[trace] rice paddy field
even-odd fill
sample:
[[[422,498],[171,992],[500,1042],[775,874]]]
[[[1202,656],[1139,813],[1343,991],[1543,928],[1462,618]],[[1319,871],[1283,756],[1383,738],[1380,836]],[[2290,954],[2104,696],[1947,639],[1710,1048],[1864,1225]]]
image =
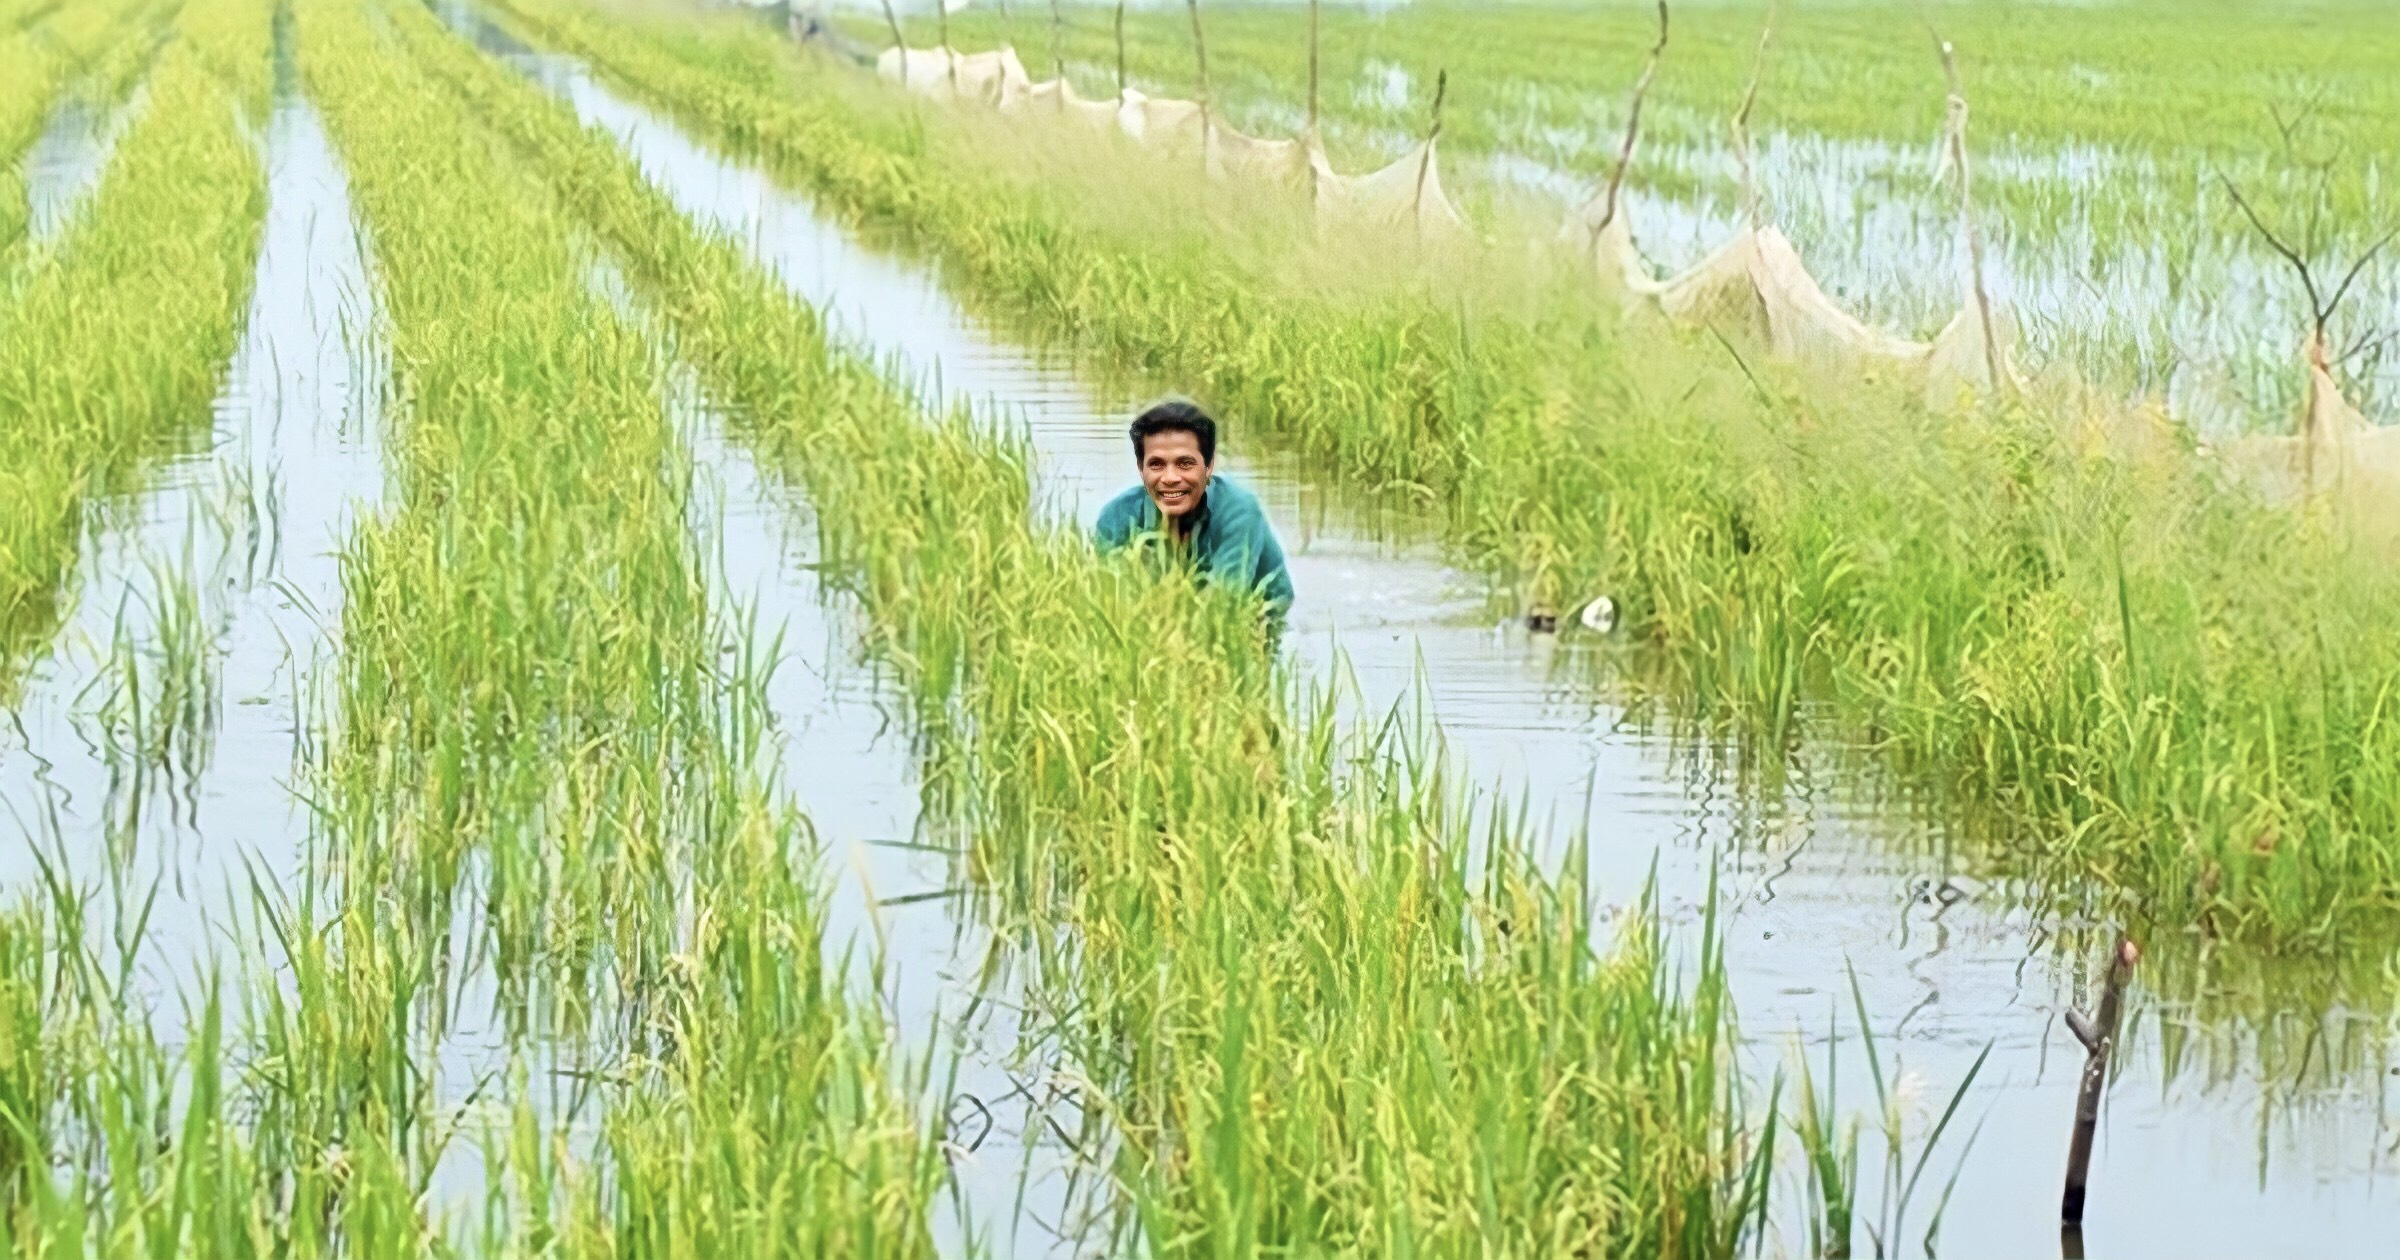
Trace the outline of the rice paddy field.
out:
[[[1977,274],[2017,331],[2012,374],[1954,391],[1779,353],[1733,326],[1630,310],[1561,221],[1614,172],[1659,13],[1646,4],[1324,7],[1286,5],[762,11],[572,0],[0,0],[0,1093],[0,1231],[10,1254],[457,1256],[2312,1256],[2370,1251],[2394,1231],[2400,743],[2391,519],[2365,494],[2261,495],[2223,452],[2298,426],[2319,307],[2332,387],[2378,423],[2397,400],[2397,12],[2363,3],[1674,4],[1621,201],[1640,251],[1668,271],[1771,219],[1840,307],[1899,337],[1931,337]],[[1320,137],[1329,172],[1410,159],[1435,118],[1459,230],[1324,218],[1324,186],[1213,174],[1204,154],[876,74],[896,28],[917,56],[1001,48],[1090,98],[1206,96],[1203,126]],[[1301,598],[1279,643],[1236,598],[1094,552],[1090,524],[1130,475],[1125,420],[1170,390],[1207,404],[1285,543]],[[2082,1227],[2059,1220],[2091,1012],[2120,939],[2139,947],[2111,1041]],[[1951,44],[1967,111],[1976,259],[1937,151],[1950,89],[1929,23]],[[2309,267],[2312,295],[2229,188]]]

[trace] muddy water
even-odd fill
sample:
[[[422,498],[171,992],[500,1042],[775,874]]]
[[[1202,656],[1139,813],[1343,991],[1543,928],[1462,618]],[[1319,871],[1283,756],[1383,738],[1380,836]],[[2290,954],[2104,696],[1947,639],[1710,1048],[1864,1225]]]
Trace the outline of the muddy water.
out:
[[[1603,895],[1629,901],[1654,868],[1668,915],[1687,928],[1705,912],[1711,874],[1722,877],[1727,954],[1752,1066],[1763,1078],[1802,1040],[1820,1071],[1829,1045],[1838,1058],[1846,1110],[1870,1090],[1847,975],[1852,967],[1886,1070],[1899,1081],[1911,1152],[1980,1051],[1993,1049],[1926,1181],[1962,1171],[1940,1233],[1943,1255],[2024,1256],[2059,1248],[2054,1215],[2079,1054],[2057,1018],[2076,993],[2074,960],[2053,961],[2052,940],[2087,925],[2039,920],[1945,863],[1939,833],[1825,789],[1761,802],[1710,773],[1708,758],[1626,729],[1603,699],[1554,682],[1557,645],[1484,623],[1482,593],[1420,545],[1395,544],[1303,476],[1235,454],[1231,466],[1262,493],[1286,538],[1301,596],[1290,644],[1303,670],[1354,680],[1354,714],[1417,705],[1439,726],[1460,777],[1565,835],[1586,828]],[[2400,1226],[2400,1204],[2387,1203],[2381,1012],[2299,1015],[2276,1036],[2205,1025],[2189,1007],[2140,993],[2142,1017],[2111,1096],[2095,1163],[2089,1246],[2100,1255],[2316,1255]],[[968,319],[925,269],[867,249],[753,168],[715,153],[594,83],[571,62],[544,57],[535,69],[589,121],[609,129],[693,218],[750,242],[763,262],[829,313],[853,343],[1033,434],[1045,498],[1061,513],[1085,522],[1130,473],[1121,433],[1125,407]],[[1778,1246],[1804,1247],[1787,1191]],[[1911,1236],[1922,1230],[1936,1192],[1925,1190],[1911,1211]],[[1880,1177],[1870,1128],[1862,1173],[1871,1187]],[[938,952],[896,966],[957,967]]]
[[[342,598],[337,553],[356,520],[381,501],[384,484],[376,418],[386,370],[371,336],[371,292],[352,224],[345,180],[312,109],[288,94],[278,98],[263,137],[269,201],[246,330],[217,402],[211,439],[203,450],[155,469],[141,498],[99,509],[81,550],[72,609],[48,657],[33,668],[15,720],[0,738],[0,886],[32,888],[38,852],[102,893],[102,920],[161,889],[143,941],[127,944],[153,993],[171,992],[248,917],[248,870],[289,883],[302,867],[309,816],[291,786],[324,715],[317,679],[331,658]]]

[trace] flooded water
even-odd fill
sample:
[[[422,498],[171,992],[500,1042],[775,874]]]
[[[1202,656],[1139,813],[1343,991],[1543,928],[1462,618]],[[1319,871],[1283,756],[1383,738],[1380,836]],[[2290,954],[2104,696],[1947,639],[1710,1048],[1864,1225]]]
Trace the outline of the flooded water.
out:
[[[50,860],[102,895],[102,921],[161,890],[143,941],[127,942],[152,993],[170,993],[227,940],[230,913],[246,912],[250,871],[288,882],[301,870],[310,818],[292,785],[324,715],[317,675],[332,658],[342,599],[338,554],[355,521],[378,506],[384,489],[378,415],[387,369],[372,335],[372,296],[341,169],[309,104],[290,94],[277,99],[264,139],[269,201],[246,332],[219,396],[207,447],[154,470],[138,500],[98,508],[79,560],[72,608],[49,654],[30,671],[22,701],[0,743],[0,798],[16,843],[0,844],[0,883],[32,888],[38,860]]]
[[[1228,465],[1261,493],[1286,540],[1300,597],[1289,645],[1304,670],[1352,682],[1354,714],[1417,706],[1437,724],[1460,776],[1563,836],[1587,829],[1598,884],[1613,901],[1630,901],[1654,871],[1668,916],[1688,933],[1706,911],[1711,875],[1721,879],[1726,950],[1750,1065],[1764,1080],[1801,1041],[1821,1073],[1827,1044],[1837,1053],[1846,1110],[1868,1094],[1868,1069],[1852,1008],[1851,973],[1912,1135],[1922,1135],[1986,1046],[1991,1052],[1926,1180],[1961,1173],[1939,1237],[1944,1256],[2047,1255],[2060,1247],[2055,1212],[2081,1055],[2059,1018],[2079,994],[2081,965],[2053,944],[2088,925],[2039,919],[1945,862],[1939,833],[1825,790],[1762,802],[1729,786],[1686,750],[1628,729],[1606,699],[1557,681],[1557,642],[1486,623],[1482,591],[1423,546],[1385,541],[1389,531],[1339,508],[1339,497],[1281,465],[1233,451]],[[2300,1011],[2283,1024],[2208,1025],[2195,1004],[2136,990],[2134,1024],[2100,1131],[2087,1245],[2096,1256],[2322,1255],[2400,1226],[2386,1181],[2385,1014]],[[530,68],[590,122],[609,130],[692,218],[748,242],[765,265],[826,312],[847,339],[910,378],[1033,435],[1043,496],[1057,513],[1088,524],[1103,498],[1131,480],[1124,400],[1097,396],[1080,378],[969,319],[926,268],[864,246],[752,166],[718,153],[596,83],[571,60],[541,57]],[[897,831],[905,774],[895,761],[860,778],[873,786],[852,825],[871,838]],[[786,723],[806,730],[882,719],[875,709],[796,691]],[[895,968],[956,972],[944,931],[892,942]],[[802,795],[811,812],[838,820],[849,807],[839,786]],[[986,1218],[1008,1255],[1039,1251],[1039,1237]],[[808,625],[808,589],[799,584],[777,599],[785,619]],[[1786,1215],[1775,1247],[1802,1249],[1798,1221]],[[1869,1128],[1862,1176],[1875,1185],[1877,1133]],[[1921,1194],[1909,1219],[1922,1230],[1933,1194]],[[793,580],[753,570],[753,582]]]
[[[28,213],[27,238],[37,249],[51,244],[63,233],[97,185],[126,127],[144,104],[139,93],[133,101],[114,107],[75,95],[64,96],[22,159]]]
[[[1980,191],[1976,228],[1986,247],[1985,287],[2017,315],[2027,367],[2062,366],[2130,395],[2158,398],[2205,433],[2282,427],[2295,418],[2303,384],[2296,348],[2312,322],[2308,298],[2293,272],[2254,235],[2237,227],[2215,186],[2180,183],[2144,156],[2087,144],[2030,150],[2010,142],[1974,139],[1972,160]],[[1852,314],[1903,335],[1928,338],[1966,302],[1970,275],[1954,192],[1932,136],[1914,146],[1769,130],[1755,140],[1755,178],[1769,218],[1788,234],[1827,293]],[[1662,272],[1692,266],[1736,234],[1744,223],[1733,153],[1724,141],[1680,142],[1651,137],[1627,203],[1643,251]],[[1612,162],[1620,125],[1558,127],[1530,105],[1523,122],[1502,132],[1510,151],[1486,159],[1489,178],[1580,203]],[[2400,271],[2382,267],[2366,273],[2346,310],[2355,324],[2346,335],[2385,332],[2375,314],[2400,304]],[[2400,353],[2363,353],[2347,365],[2360,398],[2400,399]],[[2092,186],[2106,185],[2107,211],[2156,228],[2128,233],[2103,220]],[[2307,190],[2280,187],[2281,174],[2257,179],[2297,204]],[[1722,122],[1684,120],[1686,133],[1717,135]],[[2318,259],[2319,271],[2342,272],[2349,260]],[[1693,191],[1664,194],[1657,184]]]
[[[749,626],[754,647],[781,646],[766,696],[780,753],[782,780],[818,836],[832,893],[824,947],[829,962],[867,979],[907,1051],[927,1058],[952,1112],[953,1191],[936,1226],[948,1252],[964,1253],[970,1237],[1020,1216],[1030,1230],[1079,1209],[1068,1174],[1083,1166],[1048,1129],[1042,1065],[1016,1062],[1018,1008],[1005,975],[984,974],[991,939],[955,892],[963,839],[942,834],[922,816],[918,764],[897,694],[866,662],[858,633],[864,616],[853,602],[819,582],[812,510],[799,492],[762,472],[743,449],[726,438],[721,417],[687,374],[679,373],[678,410],[694,470],[692,519],[709,565],[712,603],[736,626]]]
[[[1987,1045],[1991,1054],[1926,1179],[1960,1178],[1939,1238],[1943,1256],[2049,1255],[2080,1052],[2060,1022],[2082,970],[2053,943],[2092,926],[2040,918],[1949,860],[1939,831],[1822,785],[1762,799],[1725,781],[1717,759],[1639,731],[1557,659],[1576,646],[1488,621],[1484,592],[1398,522],[1360,516],[1334,488],[1268,453],[1235,450],[1228,466],[1261,494],[1287,544],[1300,597],[1288,643],[1299,669],[1345,688],[1352,716],[1405,707],[1436,725],[1461,782],[1520,806],[1558,852],[1583,831],[1603,898],[1629,903],[1653,877],[1665,912],[1687,942],[1716,899],[1749,1068],[1763,1081],[1802,1043],[1813,1063],[1837,1056],[1846,1110],[1870,1092],[1850,980],[1919,1135]],[[22,844],[0,845],[0,881],[24,889],[48,859],[131,905],[157,880],[164,891],[136,961],[154,988],[174,987],[223,935],[219,911],[241,901],[245,866],[296,879],[309,825],[292,785],[326,716],[319,683],[340,617],[339,547],[385,500],[379,412],[389,368],[372,334],[372,289],[340,166],[307,103],[284,93],[268,123],[269,215],[247,332],[203,453],[157,468],[147,494],[94,515],[68,620],[0,737],[0,803]],[[922,822],[917,767],[894,701],[858,651],[854,612],[817,583],[807,505],[753,467],[688,380],[679,408],[698,479],[692,525],[707,546],[716,601],[782,644],[769,690],[786,785],[815,824],[835,891],[829,952],[859,966],[878,958],[889,1016],[957,1097],[958,1199],[941,1228],[951,1251],[979,1237],[1001,1256],[1066,1251],[1078,1202],[1075,1157],[1047,1133],[1043,1064],[1021,1062],[1008,992],[981,977],[986,941],[943,893],[956,876],[948,841]],[[2087,1245],[2094,1256],[2339,1255],[2400,1229],[2388,1168],[2388,1013],[2307,1002],[2309,976],[2183,995],[2182,976],[2151,974],[2134,994],[2133,1028],[2101,1128]],[[862,245],[792,192],[598,85],[570,60],[539,58],[532,67],[589,121],[608,128],[693,218],[737,236],[861,349],[1033,436],[1043,499],[1061,518],[1084,523],[1133,473],[1122,427],[1129,405],[966,316],[927,268]],[[1802,1251],[1796,1187],[1784,1186],[1775,1251]],[[2276,1019],[2219,1020],[2216,1006],[2245,1004]],[[1921,1231],[1935,1193],[1922,1192],[1909,1219]],[[1870,1126],[1861,1175],[1879,1176]]]

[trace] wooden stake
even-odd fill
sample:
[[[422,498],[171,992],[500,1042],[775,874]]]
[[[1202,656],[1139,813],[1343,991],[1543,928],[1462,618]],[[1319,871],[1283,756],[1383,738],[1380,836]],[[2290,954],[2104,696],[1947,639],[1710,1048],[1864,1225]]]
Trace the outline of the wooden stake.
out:
[[[958,93],[957,52],[952,44],[948,21],[949,7],[948,0],[936,0],[939,35],[948,70],[948,76],[953,96]]]
[[[1060,7],[1060,0],[1050,0],[1053,65],[1053,80],[1061,87],[1059,98],[1062,111],[1065,101],[1063,14]]]
[[[2078,1232],[2085,1211],[2089,1164],[2110,1056],[2118,1032],[2123,992],[2141,955],[2130,939],[2120,935],[2110,960],[2095,1021],[2070,1008],[2065,1017],[2070,1029],[2088,1053],[2081,1081],[2062,1200],[2062,1225]]]
[[[1658,0],[1658,38],[1650,52],[1643,71],[1633,90],[1626,129],[1615,166],[1602,194],[1603,213],[1596,222],[1591,222],[1592,242],[1596,248],[1601,230],[1612,223],[1618,211],[1621,189],[1635,153],[1644,102],[1668,43],[1669,35],[1669,13],[1667,0]]]
[[[1432,107],[1431,121],[1424,145],[1412,206],[1412,218],[1421,241],[1423,233],[1423,195],[1435,153],[1435,145],[1441,130],[1441,115],[1446,93],[1446,68],[1437,71],[1437,88]]]
[[[1933,34],[1949,86],[1946,118],[1947,146],[1959,183],[1959,217],[1969,256],[1971,290],[1982,332],[1987,363],[1995,392],[2004,396],[2010,391],[1984,276],[1982,247],[1973,216],[1971,173],[1965,141],[1968,105],[1956,64],[1953,46],[1935,30]]]
[[[1198,81],[1198,96],[1205,119],[1210,101],[1210,86],[1199,0],[1187,0],[1194,42]]]
[[[1309,15],[1307,136],[1312,142],[1317,139],[1319,122],[1320,58],[1320,0],[1309,0]]]
[[[1125,0],[1117,0],[1114,21],[1117,62],[1118,99],[1121,106],[1124,101],[1127,89],[1127,65],[1124,29],[1125,9]]]
[[[898,50],[902,84],[905,90],[908,85],[909,76],[908,67],[908,49],[903,31],[891,0],[882,0],[882,7],[893,35],[895,46]]]
[[[1732,139],[1739,170],[1741,194],[1745,216],[1754,231],[1763,226],[1763,211],[1756,187],[1748,125],[1759,90],[1774,22],[1775,11],[1771,2],[1754,59],[1753,69],[1741,103],[1731,122]]]

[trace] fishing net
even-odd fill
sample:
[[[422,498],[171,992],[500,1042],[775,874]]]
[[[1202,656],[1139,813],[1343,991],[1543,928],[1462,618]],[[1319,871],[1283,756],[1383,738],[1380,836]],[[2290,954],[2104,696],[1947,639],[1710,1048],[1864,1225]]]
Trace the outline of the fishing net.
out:
[[[1471,235],[1467,223],[1443,190],[1439,170],[1437,140],[1428,139],[1395,161],[1363,176],[1344,176],[1334,171],[1321,145],[1307,144],[1306,157],[1312,180],[1318,217],[1322,226],[1360,224],[1378,227],[1412,229],[1421,241],[1465,239]]]
[[[877,76],[911,92],[936,99],[970,99],[998,105],[1031,87],[1030,77],[1012,48],[1005,46],[992,52],[965,54],[946,47],[886,49],[877,59]]]
[[[1603,291],[1630,305],[1650,305],[1677,323],[1707,327],[1751,341],[1784,358],[1842,370],[1886,370],[1922,375],[1926,399],[1939,406],[1962,394],[1992,390],[1992,359],[1997,356],[2010,384],[2018,384],[2008,351],[2014,340],[2013,323],[2002,310],[1993,312],[1993,339],[2001,353],[1986,354],[1981,322],[1968,302],[1930,343],[1905,339],[1873,327],[1842,310],[1811,275],[1787,237],[1773,226],[1744,229],[1691,268],[1663,279],[1655,276],[1637,248],[1624,207],[1610,215],[1597,197],[1569,223],[1562,236],[1583,238],[1596,282]]]
[[[1172,150],[1198,143],[1201,138],[1204,114],[1199,102],[1181,99],[1149,97],[1135,89],[1127,88],[1117,108],[1117,124],[1124,134],[1147,147],[1162,150]]]
[[[1249,136],[1212,119],[1205,124],[1206,170],[1211,177],[1221,179],[1251,179],[1296,185],[1310,170],[1309,150],[1301,141],[1288,139],[1277,140]]]
[[[2298,434],[2249,436],[2224,444],[2224,462],[2233,476],[2273,502],[2293,502],[2329,493],[2353,505],[2372,506],[2389,511],[2400,491],[2400,428],[2377,427],[2346,399],[2332,373],[2327,347],[2321,336],[2312,336],[2302,352],[2309,381]]]
[[[1029,84],[1017,89],[1004,92],[998,104],[1004,113],[1018,114],[1053,113],[1080,123],[1094,130],[1113,130],[1117,125],[1119,102],[1113,99],[1094,100],[1082,97],[1067,80],[1060,78]]]

